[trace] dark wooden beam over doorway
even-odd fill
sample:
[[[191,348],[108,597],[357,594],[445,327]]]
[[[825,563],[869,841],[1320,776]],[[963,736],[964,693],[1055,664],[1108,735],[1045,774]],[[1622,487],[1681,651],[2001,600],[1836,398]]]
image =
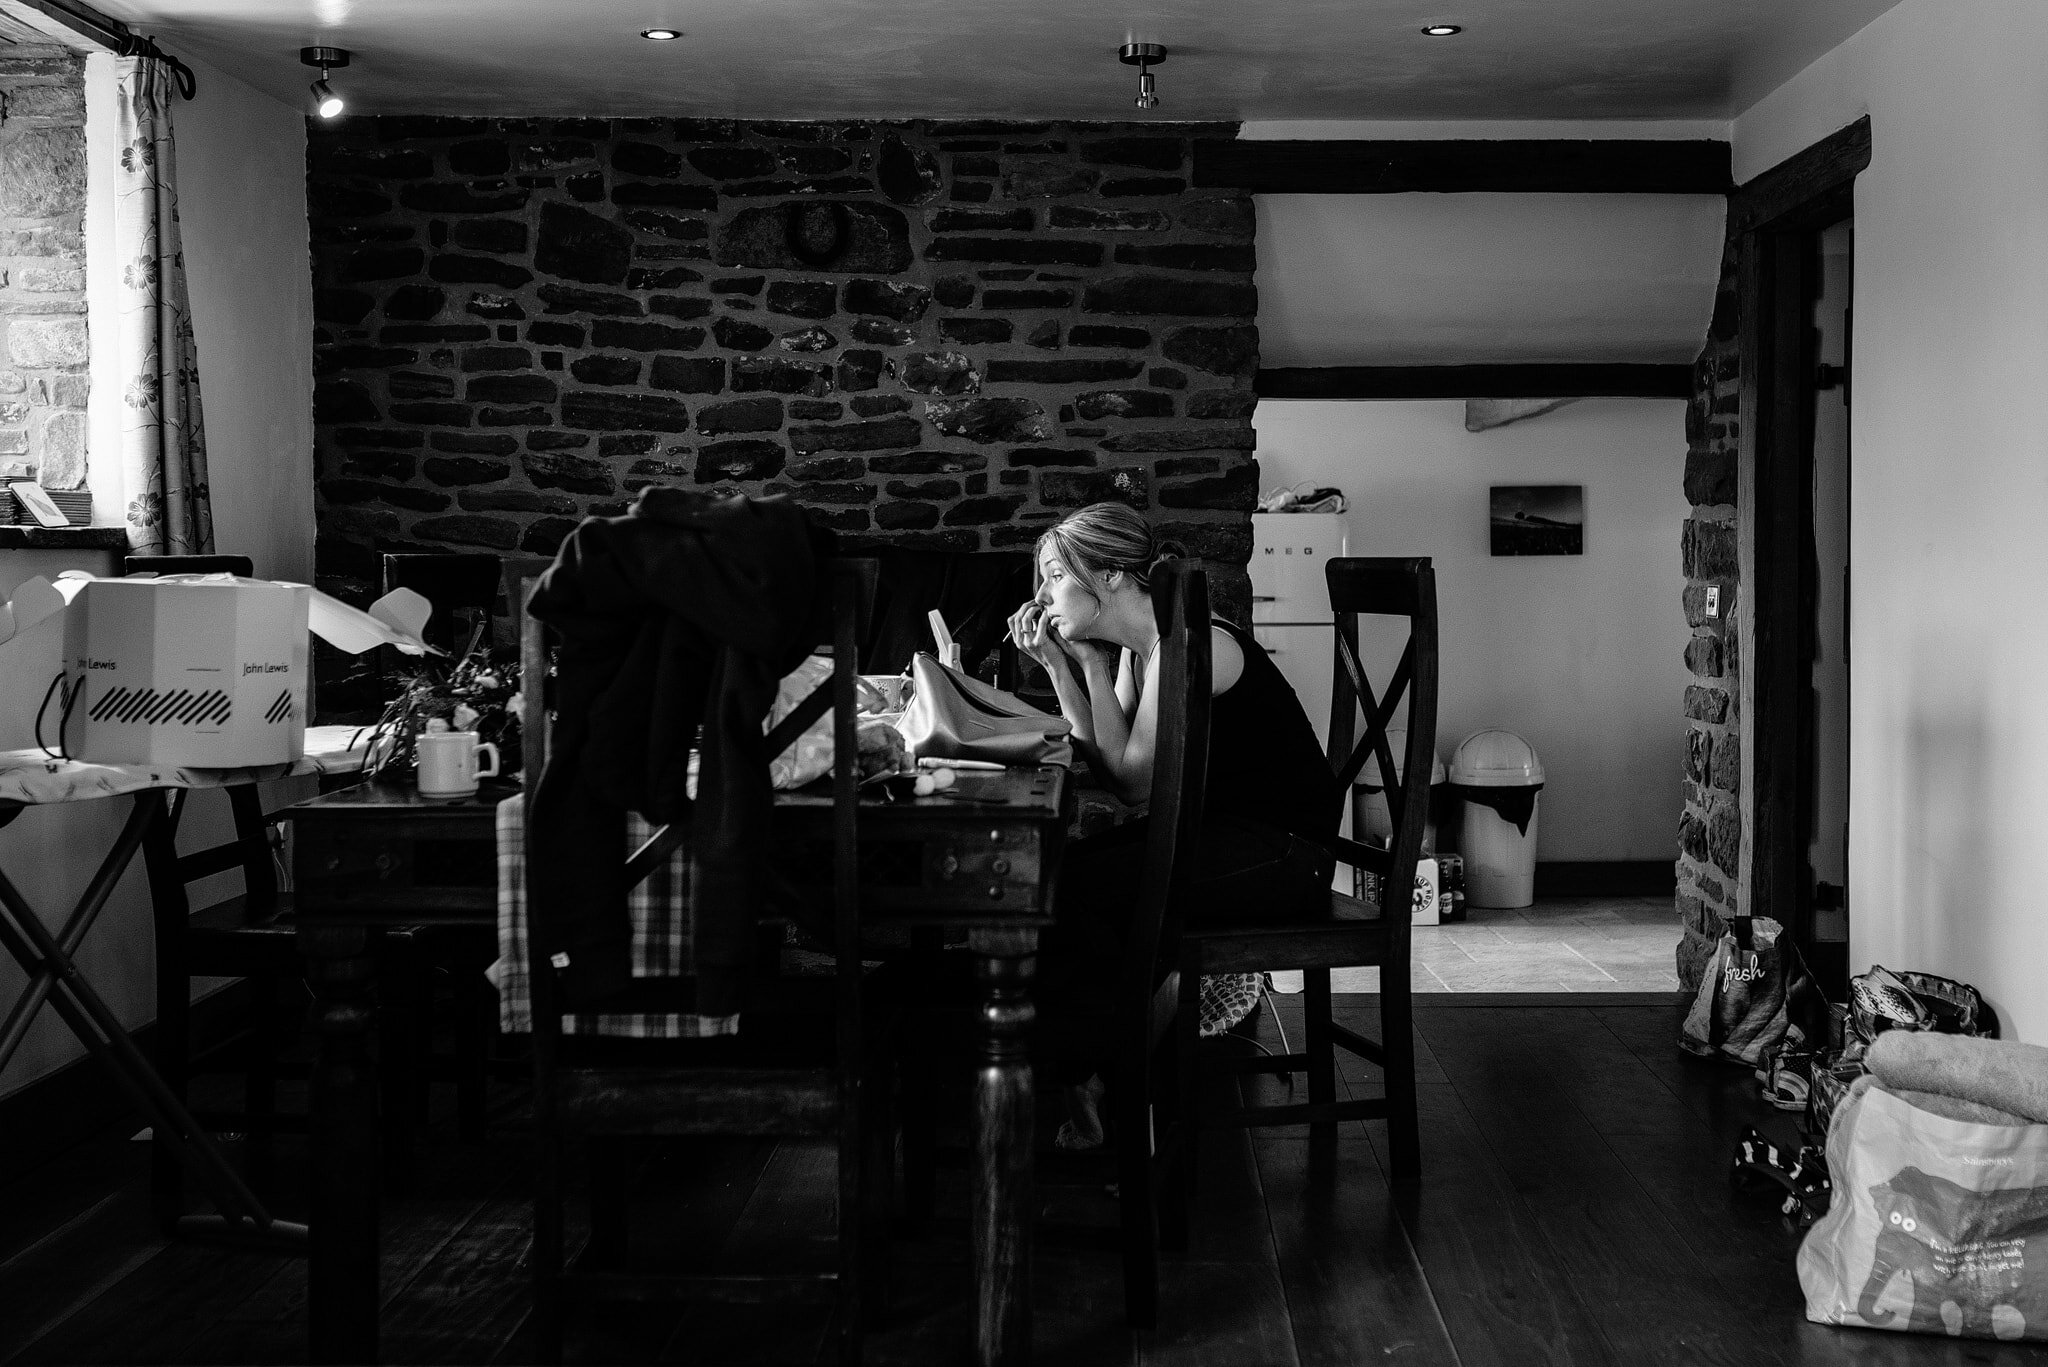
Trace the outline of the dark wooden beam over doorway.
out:
[[[1203,140],[1194,142],[1193,183],[1196,187],[1235,188],[1256,194],[1348,194],[1514,192],[1683,194],[1726,194],[1733,188],[1730,144],[1711,140]]]
[[[1578,364],[1479,364],[1475,365],[1261,368],[1254,383],[1258,397],[1273,399],[1497,399],[1607,397],[1686,398],[1691,395],[1692,366],[1684,364],[1586,363]]]

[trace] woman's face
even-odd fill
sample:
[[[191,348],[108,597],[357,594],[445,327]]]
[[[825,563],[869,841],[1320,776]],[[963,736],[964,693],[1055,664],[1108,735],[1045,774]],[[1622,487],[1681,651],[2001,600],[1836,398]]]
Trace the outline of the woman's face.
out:
[[[1102,604],[1085,583],[1070,574],[1054,549],[1048,545],[1041,551],[1039,563],[1041,580],[1036,600],[1046,608],[1046,621],[1056,623],[1062,636],[1070,640],[1090,639],[1100,616]]]

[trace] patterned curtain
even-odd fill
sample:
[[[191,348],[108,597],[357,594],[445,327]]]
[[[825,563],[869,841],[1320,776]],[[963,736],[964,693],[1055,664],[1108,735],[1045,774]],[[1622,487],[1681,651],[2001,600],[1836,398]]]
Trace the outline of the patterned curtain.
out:
[[[147,555],[210,554],[214,543],[199,381],[177,208],[171,119],[172,69],[165,61],[144,56],[116,58],[119,154],[115,175],[114,251],[119,277],[117,356],[122,389],[119,454],[132,552]]]

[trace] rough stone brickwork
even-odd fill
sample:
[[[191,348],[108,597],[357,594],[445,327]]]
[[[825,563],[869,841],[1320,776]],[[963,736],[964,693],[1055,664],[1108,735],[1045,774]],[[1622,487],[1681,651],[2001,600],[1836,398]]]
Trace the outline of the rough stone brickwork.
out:
[[[649,482],[794,495],[851,542],[969,550],[1023,547],[1066,510],[1104,498],[1128,501],[1225,571],[1217,596],[1242,613],[1256,479],[1251,421],[1257,353],[1251,201],[1241,194],[1189,188],[1191,139],[1231,135],[1229,126],[970,123],[748,123],[690,120],[491,120],[391,117],[313,126],[308,166],[317,316],[318,569],[324,588],[361,600],[385,550],[468,549],[551,554],[582,515],[618,513]]]
[[[1720,286],[1706,345],[1695,363],[1692,400],[1687,413],[1688,453],[1684,475],[1686,496],[1693,507],[1682,538],[1683,608],[1693,633],[1684,656],[1693,677],[1683,700],[1688,723],[1676,899],[1685,931],[1677,952],[1678,977],[1686,991],[1697,989],[1705,962],[1722,931],[1722,919],[1737,913],[1744,897],[1738,881],[1740,854],[1741,718],[1739,714],[1737,635],[1733,627],[1738,605],[1737,477],[1740,372],[1735,241],[1725,248]],[[1706,616],[1708,587],[1719,587],[1719,615]]]
[[[21,46],[0,49],[0,475],[35,472],[48,488],[77,489],[86,483],[87,336],[83,228],[85,193],[83,60],[65,48]],[[12,514],[0,509],[0,522]]]

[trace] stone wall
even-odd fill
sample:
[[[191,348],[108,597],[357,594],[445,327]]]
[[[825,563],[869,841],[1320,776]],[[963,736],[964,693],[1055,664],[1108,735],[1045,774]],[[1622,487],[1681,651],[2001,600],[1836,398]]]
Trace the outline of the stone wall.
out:
[[[87,338],[83,226],[85,198],[83,59],[65,48],[21,46],[0,49],[0,475],[34,472],[48,488],[81,489],[86,483]]]
[[[1688,725],[1676,898],[1685,931],[1677,951],[1677,973],[1685,990],[1695,990],[1726,917],[1737,914],[1744,895],[1738,881],[1741,849],[1741,754],[1736,617],[1740,587],[1737,530],[1737,455],[1741,424],[1736,243],[1732,238],[1725,248],[1720,286],[1706,345],[1695,364],[1693,394],[1687,417],[1686,495],[1693,508],[1682,537],[1683,609],[1693,633],[1684,658],[1694,677],[1683,698]],[[1719,587],[1719,615],[1707,616],[1708,587]]]
[[[549,555],[583,515],[620,513],[640,487],[656,482],[795,496],[853,545],[893,544],[962,550],[1021,548],[1067,510],[1099,499],[1125,500],[1223,568],[1219,597],[1242,612],[1256,476],[1250,418],[1257,361],[1252,210],[1247,196],[1189,188],[1191,140],[1231,134],[1228,126],[968,123],[774,124],[663,120],[484,120],[390,117],[312,125],[309,188],[317,314],[318,572],[325,588],[361,600],[385,550],[470,549]]]

